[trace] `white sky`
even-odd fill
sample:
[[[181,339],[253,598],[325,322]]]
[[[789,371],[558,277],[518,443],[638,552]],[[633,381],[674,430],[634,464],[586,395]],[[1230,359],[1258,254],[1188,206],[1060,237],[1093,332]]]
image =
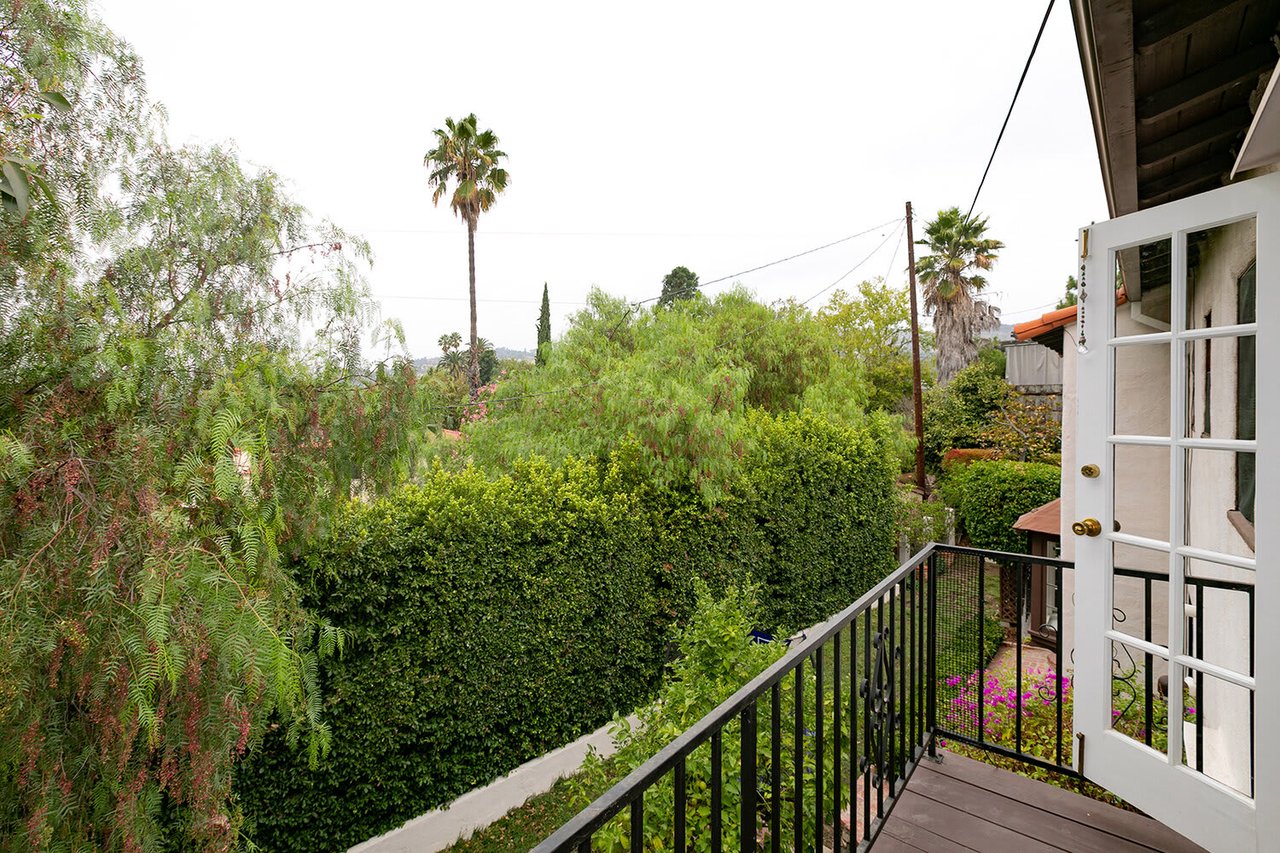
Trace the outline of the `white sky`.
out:
[[[228,0],[200,5],[170,0],[98,0],[103,20],[142,54],[152,95],[166,105],[173,141],[235,142],[245,159],[280,172],[312,211],[370,239],[376,258],[369,279],[387,314],[402,320],[414,356],[437,355],[440,334],[468,329],[466,231],[447,208],[432,209],[421,159],[442,119],[474,111],[509,155],[510,187],[479,226],[477,253],[480,334],[500,346],[532,348],[543,281],[550,283],[555,337],[593,284],[633,300],[657,295],[670,268],[685,264],[706,281],[852,234],[902,215],[904,200],[912,200],[921,223],[943,206],[969,206],[1045,7],[1027,0],[755,3],[431,3]],[[1006,322],[1023,321],[1052,308],[1074,266],[1075,229],[1107,215],[1068,7],[1057,4],[977,209],[990,216],[990,234],[1008,244],[989,280]],[[905,247],[882,228],[865,237],[741,279],[763,300],[810,297],[889,239],[844,285],[881,274],[905,283]]]

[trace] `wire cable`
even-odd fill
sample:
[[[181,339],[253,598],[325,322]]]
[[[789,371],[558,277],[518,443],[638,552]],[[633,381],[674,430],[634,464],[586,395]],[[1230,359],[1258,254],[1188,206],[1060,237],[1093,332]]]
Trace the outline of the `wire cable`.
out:
[[[746,275],[802,257],[850,241],[897,222],[901,218],[897,218],[872,227],[860,232],[811,249],[807,250],[754,267],[727,275],[695,285],[696,289],[700,289]],[[641,305],[661,299],[661,295],[641,300],[633,304]]]
[[[982,190],[1006,129],[1008,125],[1019,95],[1049,19],[1055,0],[1050,0],[1029,54],[1008,110],[987,164],[968,212],[965,218],[966,222],[971,218],[979,196]]]
[[[903,229],[899,228],[890,233],[868,254],[830,283],[798,304],[804,306],[836,286],[868,262],[896,235]],[[600,378],[587,383],[556,389],[491,399],[483,401],[486,405],[503,403],[526,399],[543,397],[583,390],[605,384],[605,378]],[[744,333],[733,339],[718,344],[714,349],[719,350],[738,342],[762,330],[777,319],[776,314],[759,326]],[[610,336],[627,321],[642,303],[638,302],[630,304],[624,315],[608,334]],[[853,237],[862,236],[887,225],[902,223],[905,217],[899,218],[835,242],[845,242]],[[474,402],[459,404],[445,404],[442,408],[454,410],[471,408]],[[807,254],[827,246],[801,253]],[[783,262],[780,260],[764,266],[768,266]],[[647,298],[644,302],[654,301]]]

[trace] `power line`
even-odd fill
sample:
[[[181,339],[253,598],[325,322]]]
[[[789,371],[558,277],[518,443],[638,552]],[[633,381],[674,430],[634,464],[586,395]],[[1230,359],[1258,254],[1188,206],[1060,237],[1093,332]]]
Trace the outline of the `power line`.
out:
[[[583,390],[605,384],[603,377],[583,384],[533,393],[515,395],[483,401],[487,405],[549,396]],[[826,286],[798,304],[806,305],[850,276],[874,257],[900,229],[896,229],[888,235],[865,257]],[[714,348],[718,350],[737,342],[765,328],[777,319],[775,315],[759,326],[744,333],[736,338],[721,343]],[[609,337],[627,321],[643,302],[653,301],[653,297],[630,305],[620,320],[609,333]],[[844,242],[859,236],[863,236],[884,226],[902,222],[902,217],[835,242]],[[828,247],[834,243],[755,268],[759,269]],[[445,409],[466,409],[475,403],[445,404]],[[719,280],[722,281],[744,273],[736,273]]]
[[[453,297],[426,295],[404,294],[389,294],[371,293],[372,297],[379,299],[415,300],[426,301],[467,302],[470,297]],[[478,298],[477,303],[506,304],[517,304],[540,305],[542,300],[503,299],[497,298]],[[584,305],[589,304],[584,301],[550,300],[551,305]]]
[[[902,245],[902,239],[906,232],[905,216],[899,230],[899,239],[895,246],[894,251],[891,257],[888,268],[884,277],[885,281],[888,281],[892,273],[898,252]]]
[[[804,306],[833,288],[850,276],[865,264],[882,249],[896,231],[886,236],[868,255],[823,288],[798,304]],[[714,349],[719,350],[736,343],[764,329],[777,320],[776,313],[755,329],[750,330],[735,338],[717,345]]]
[[[872,252],[832,282],[811,296],[807,299],[802,301],[799,305],[805,305],[822,295],[833,288],[851,275],[867,262],[885,246],[893,235],[892,233],[880,242]],[[902,218],[897,221],[901,222]]]
[[[736,232],[594,232],[485,230],[476,233],[497,236],[570,237],[581,238],[678,238],[701,239],[740,239],[746,237],[791,237],[804,236],[804,232],[787,231]],[[465,233],[456,229],[406,228],[382,228],[378,229],[349,229],[355,234],[392,234],[456,236]]]
[[[823,245],[741,271],[708,281],[698,283],[695,288],[700,289],[787,262],[849,241],[865,235],[899,221],[895,219],[877,225],[858,233],[842,238]],[[640,305],[660,299],[661,295],[642,300],[634,304]]]
[[[1055,0],[1049,0],[1044,16],[1029,54],[1008,110],[987,164],[968,212],[965,217],[966,221],[972,216],[977,201],[997,152],[1030,67],[1050,16]]]

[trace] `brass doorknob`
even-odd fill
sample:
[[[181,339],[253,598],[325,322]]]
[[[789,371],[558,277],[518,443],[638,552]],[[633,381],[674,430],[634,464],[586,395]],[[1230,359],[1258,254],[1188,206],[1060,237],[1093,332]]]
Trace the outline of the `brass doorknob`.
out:
[[[1075,535],[1095,537],[1099,535],[1102,529],[1099,520],[1092,518],[1086,518],[1083,520],[1072,523],[1072,530]]]

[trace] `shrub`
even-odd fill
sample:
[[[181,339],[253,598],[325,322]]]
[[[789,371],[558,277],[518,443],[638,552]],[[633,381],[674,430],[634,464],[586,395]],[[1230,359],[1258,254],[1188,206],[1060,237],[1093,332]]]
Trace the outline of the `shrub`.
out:
[[[898,495],[898,533],[906,537],[912,554],[931,542],[946,542],[949,524],[948,513],[949,509],[941,500],[921,500],[915,491],[900,489]]]
[[[1004,461],[979,461],[963,467],[953,466],[939,487],[940,496],[957,510],[957,515],[974,547],[1019,553],[1025,550],[1025,535],[1012,528],[1019,516],[1058,497],[1060,488],[1060,470],[1053,465]]]
[[[1044,403],[1037,403],[1020,394],[1013,393],[1001,408],[992,411],[988,417],[988,426],[979,439],[982,444],[997,449],[1001,456],[1022,461],[1049,462],[1060,453],[1062,427],[1053,407]]]
[[[1014,671],[983,670],[981,691],[978,672],[947,677],[939,689],[947,691],[946,699],[939,697],[939,714],[946,729],[976,735],[978,705],[983,705],[983,733],[987,742],[1013,750],[1017,743],[1017,719],[1021,716],[1021,748],[1024,753],[1053,764],[1060,753],[1069,764],[1072,754],[1074,690],[1070,675],[1058,676],[1053,669],[1032,667],[1025,671],[1019,695]],[[1071,777],[982,749],[944,740],[941,745],[960,754],[1129,810],[1131,806],[1106,790],[1080,777]],[[1132,682],[1119,678],[1112,679],[1112,729],[1141,743],[1146,736],[1141,693]],[[1153,697],[1152,748],[1159,752],[1167,751],[1167,732],[1159,722],[1167,717],[1167,705],[1164,699]],[[1062,730],[1057,729],[1059,703],[1061,707]]]
[[[990,460],[1000,458],[1000,450],[993,448],[955,448],[946,451],[942,458],[941,463],[942,470],[946,472],[954,465],[967,465],[975,461]]]
[[[271,851],[343,849],[443,803],[647,701],[658,684],[668,652],[669,629],[692,613],[696,578],[717,592],[749,579],[760,586],[760,628],[804,627],[850,603],[893,567],[893,470],[883,436],[841,427],[813,415],[754,416],[749,420],[761,447],[759,458],[721,503],[710,509],[694,487],[676,491],[654,487],[636,445],[628,443],[606,462],[518,463],[507,476],[491,479],[479,470],[436,471],[386,501],[349,507],[334,525],[331,537],[300,569],[308,606],[351,633],[352,647],[321,674],[334,748],[319,770],[310,773],[276,733],[242,769],[236,782],[255,843]]]
[[[980,447],[984,445],[983,435],[989,427],[992,413],[999,411],[1009,400],[1014,391],[993,365],[984,361],[978,361],[962,370],[946,385],[930,389],[925,396],[924,425],[926,462],[932,469],[937,470],[945,452],[951,449]]]
[[[638,711],[639,726],[620,719],[614,725],[614,739],[619,751],[606,763],[591,753],[572,783],[578,793],[577,806],[586,807],[605,782],[636,769],[785,653],[782,642],[755,643],[750,636],[756,605],[752,589],[730,589],[722,596],[712,596],[701,586],[694,615],[687,626],[675,633],[680,655],[655,702]],[[688,849],[702,853],[713,849],[707,829],[711,807],[711,759],[709,743],[705,743],[686,757],[686,813],[697,817],[689,825]],[[672,836],[674,823],[673,774],[667,773],[645,792],[644,849],[661,851]],[[756,764],[764,801],[769,800],[768,782],[772,777],[772,732],[768,723],[768,694],[758,702],[760,725],[757,736]],[[594,834],[593,850],[621,853],[630,847],[630,810],[625,810]],[[725,849],[739,849],[741,791],[738,785],[726,784],[722,791],[723,841]],[[736,716],[722,730],[722,777],[736,779],[742,768],[740,721]],[[804,742],[799,746],[806,756],[805,776],[813,774],[816,682],[810,667],[803,674],[806,705]],[[782,838],[790,838],[793,831],[795,763],[785,759],[780,767],[781,821]],[[782,719],[789,721],[795,717],[794,678],[784,678],[779,685]],[[828,748],[823,750],[826,783],[824,802],[830,803],[834,795],[834,761]],[[790,724],[782,727],[782,754],[792,756],[797,751]],[[816,813],[811,797],[806,797],[803,808],[808,837],[812,837]],[[833,720],[833,694],[824,689],[825,720]],[[846,718],[838,735],[846,745],[849,733]]]

